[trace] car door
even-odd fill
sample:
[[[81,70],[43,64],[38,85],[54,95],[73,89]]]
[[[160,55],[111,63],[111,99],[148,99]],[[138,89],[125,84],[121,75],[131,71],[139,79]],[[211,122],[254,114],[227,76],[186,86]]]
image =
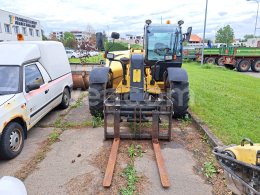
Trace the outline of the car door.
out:
[[[30,125],[33,125],[40,120],[42,116],[46,113],[48,109],[46,106],[48,99],[47,101],[48,89],[48,81],[45,81],[37,65],[35,63],[33,64],[29,64],[24,66],[24,90],[25,96],[27,103],[27,110],[30,116]],[[29,92],[26,92],[26,86],[29,84],[39,84],[40,88],[33,90]]]

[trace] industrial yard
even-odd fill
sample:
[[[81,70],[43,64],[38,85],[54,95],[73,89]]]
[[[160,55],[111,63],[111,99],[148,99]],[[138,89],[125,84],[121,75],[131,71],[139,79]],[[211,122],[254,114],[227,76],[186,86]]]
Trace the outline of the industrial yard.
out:
[[[0,9],[0,195],[34,195],[59,194],[78,195],[106,194],[131,195],[145,194],[152,195],[165,194],[187,195],[260,195],[260,43],[258,15],[260,0],[204,1],[195,2],[191,0],[158,2],[132,1],[113,2],[93,1],[73,1],[56,0],[48,1],[16,0],[12,1],[2,0]]]
[[[17,158],[10,161],[0,161],[0,172],[4,175],[13,175],[20,179],[24,182],[29,194],[115,194],[119,193],[121,189],[127,187],[127,180],[122,174],[129,160],[127,149],[133,144],[142,146],[142,156],[136,158],[135,165],[139,179],[136,185],[137,191],[148,194],[188,194],[192,193],[199,194],[210,194],[212,190],[218,194],[224,192],[228,192],[222,179],[223,174],[216,163],[207,142],[204,138],[204,134],[199,133],[190,119],[184,120],[175,120],[173,124],[172,142],[162,142],[162,152],[165,156],[165,161],[169,173],[171,184],[175,187],[162,191],[160,182],[156,168],[151,142],[130,140],[120,144],[119,154],[113,184],[109,190],[102,187],[102,181],[105,170],[109,152],[112,142],[103,140],[103,133],[102,122],[94,128],[92,126],[93,119],[88,113],[87,92],[73,91],[71,106],[68,111],[54,110],[48,115],[35,127],[29,132],[23,152]],[[215,166],[218,173],[210,178],[205,175],[204,164],[206,162]]]

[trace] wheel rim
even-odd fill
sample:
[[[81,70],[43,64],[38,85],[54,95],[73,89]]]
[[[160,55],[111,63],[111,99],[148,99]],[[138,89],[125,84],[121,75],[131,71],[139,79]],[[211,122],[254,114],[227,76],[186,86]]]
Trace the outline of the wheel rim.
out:
[[[209,59],[208,62],[208,64],[213,64],[214,62],[214,60],[213,59]]]
[[[257,62],[255,65],[255,69],[258,71],[260,71],[260,62]]]
[[[246,70],[249,69],[249,63],[247,62],[245,62],[241,64],[241,68],[242,70]]]
[[[67,106],[69,102],[69,100],[68,95],[65,93],[64,92],[63,101],[64,101]]]
[[[225,65],[224,64],[224,59],[222,58],[221,57],[218,61],[218,65],[221,66]]]
[[[22,134],[21,130],[16,128],[16,129],[13,130],[10,135],[10,149],[15,152],[19,150],[21,146],[22,142]]]

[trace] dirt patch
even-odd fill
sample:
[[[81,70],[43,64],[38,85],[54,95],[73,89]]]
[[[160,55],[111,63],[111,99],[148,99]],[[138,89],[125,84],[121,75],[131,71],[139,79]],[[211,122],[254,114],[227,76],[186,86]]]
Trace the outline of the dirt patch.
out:
[[[28,177],[28,175],[34,171],[39,163],[45,158],[46,154],[50,149],[48,140],[44,140],[40,145],[40,147],[36,155],[31,158],[23,167],[14,174],[15,177],[23,181]]]
[[[222,168],[220,167],[215,159],[215,157],[212,153],[212,149],[207,142],[207,140],[206,136],[201,134],[195,127],[191,122],[185,122],[176,120],[174,124],[182,130],[178,131],[174,131],[172,137],[174,141],[184,146],[188,151],[192,152],[194,159],[195,157],[196,164],[194,167],[194,172],[199,175],[208,183],[212,185],[213,189],[212,193],[216,195],[224,195],[231,194],[231,191],[227,189],[227,187],[225,181],[224,172]],[[216,167],[217,173],[210,178],[206,177],[203,171],[204,163],[207,162],[212,162],[215,167]]]
[[[107,141],[103,147],[94,155],[90,161],[91,164],[99,169],[102,174],[98,181],[95,183],[91,183],[91,188],[95,189],[94,192],[96,194],[119,194],[120,190],[122,188],[127,186],[127,182],[125,177],[122,175],[124,169],[130,161],[130,159],[128,156],[128,147],[132,144],[140,144],[144,150],[147,150],[146,143],[142,143],[137,141],[123,140],[120,144],[117,159],[115,168],[112,181],[112,184],[110,188],[103,188],[102,185],[103,179],[105,172],[111,148],[111,141]],[[136,192],[137,194],[141,194],[141,193],[148,182],[148,178],[142,175],[137,175],[139,176],[139,180],[136,186]]]
[[[78,194],[79,195],[85,195],[87,191],[88,194],[90,194],[90,191],[93,191],[93,189],[89,187],[89,184],[92,183],[93,179],[94,179],[94,175],[92,173],[88,173],[86,174],[80,175],[72,179],[66,184],[65,183],[66,189],[67,194],[72,195]]]
[[[51,137],[52,133],[49,136],[49,138],[41,143],[37,153],[19,170],[14,174],[15,177],[23,181],[36,169],[38,164],[45,158],[48,151],[50,151],[51,147],[52,144],[57,141],[60,141],[58,137],[56,138]],[[56,130],[55,133],[59,136],[62,132],[61,130]]]

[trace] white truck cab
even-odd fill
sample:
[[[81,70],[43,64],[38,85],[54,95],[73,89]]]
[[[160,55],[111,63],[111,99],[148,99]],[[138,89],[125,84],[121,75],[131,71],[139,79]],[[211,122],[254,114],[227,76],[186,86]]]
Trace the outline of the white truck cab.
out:
[[[60,107],[65,109],[69,106],[71,90],[73,85],[70,65],[66,54],[65,49],[61,43],[53,41],[42,41],[34,42],[24,41],[22,42],[18,41],[16,42],[4,42],[0,43],[0,157],[6,159],[11,159],[17,156],[21,151],[24,144],[24,140],[27,136],[27,131],[31,129],[34,125],[50,111],[57,106],[60,105]]]

